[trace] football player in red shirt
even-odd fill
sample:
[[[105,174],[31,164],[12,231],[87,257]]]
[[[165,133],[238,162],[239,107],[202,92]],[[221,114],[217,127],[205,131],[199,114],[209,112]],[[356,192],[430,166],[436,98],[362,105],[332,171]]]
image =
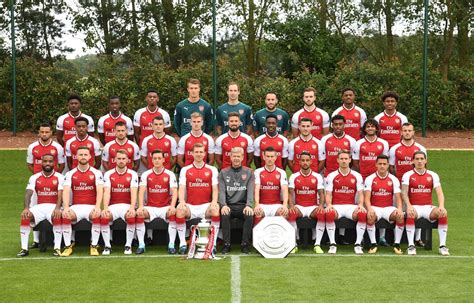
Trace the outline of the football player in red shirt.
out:
[[[316,107],[316,91],[313,87],[309,87],[304,90],[303,97],[304,107],[295,113],[292,118],[292,130],[293,138],[297,138],[300,133],[298,126],[302,118],[307,118],[313,121],[311,131],[312,135],[319,140],[325,135],[329,133],[330,120],[329,116],[327,112],[321,109]]]
[[[76,134],[75,123],[75,119],[79,117],[85,117],[88,121],[88,126],[87,131],[91,137],[94,135],[94,123],[93,118],[81,112],[81,105],[82,99],[77,95],[72,95],[68,97],[68,113],[63,115],[58,118],[56,128],[56,135],[58,143],[63,147],[69,139],[73,138]]]
[[[142,166],[148,169],[153,168],[152,155],[152,151],[159,150],[163,151],[165,160],[164,165],[165,169],[171,170],[174,166],[176,162],[177,148],[177,144],[175,139],[171,136],[166,134],[165,131],[164,119],[160,116],[158,116],[153,119],[152,127],[153,129],[153,134],[149,135],[143,140],[141,148],[141,160]]]
[[[319,140],[311,134],[312,120],[308,118],[302,118],[299,122],[299,136],[295,138],[289,143],[288,162],[288,166],[294,174],[300,170],[300,155],[304,152],[308,152],[311,156],[311,169],[315,172],[319,172],[319,165],[320,159],[323,155],[324,150],[320,140]]]
[[[28,146],[27,153],[27,159],[28,169],[34,174],[42,171],[42,156],[45,154],[50,154],[54,156],[54,161],[55,165],[54,167],[55,171],[62,172],[64,168],[65,164],[65,160],[64,151],[63,147],[52,139],[52,131],[50,123],[42,123],[39,128],[39,132],[38,135],[39,139]]]
[[[75,168],[78,164],[77,154],[78,148],[82,146],[86,146],[91,152],[91,156],[89,160],[89,164],[97,169],[101,166],[101,157],[100,144],[98,140],[91,136],[87,133],[88,121],[85,117],[80,117],[75,120],[76,135],[72,138],[66,142],[65,151],[68,167],[71,170]]]
[[[357,140],[361,138],[361,134],[360,132],[362,125],[366,122],[367,118],[365,111],[361,108],[355,105],[354,101],[356,96],[354,89],[350,88],[344,88],[342,91],[342,97],[343,105],[337,109],[332,113],[332,118],[336,115],[341,115],[345,117],[345,132],[350,136]]]
[[[132,141],[134,140],[134,129],[132,120],[127,116],[122,113],[120,109],[121,105],[120,98],[117,96],[111,96],[109,99],[109,113],[99,118],[97,126],[97,131],[99,136],[100,142],[104,145],[109,142],[114,140],[116,137],[115,130],[115,126],[117,122],[124,122],[126,126],[128,139]]]
[[[384,107],[384,111],[373,118],[380,124],[380,132],[379,136],[388,142],[390,148],[396,144],[400,142],[401,136],[401,129],[403,124],[408,122],[407,117],[399,112],[396,109],[399,98],[398,94],[394,92],[386,91],[381,97]]]
[[[115,160],[116,155],[119,150],[123,150],[127,152],[127,161],[128,159],[127,167],[136,171],[140,164],[140,150],[136,143],[132,141],[127,138],[127,126],[125,122],[119,120],[114,127],[115,139],[109,142],[104,146],[102,156],[102,165],[106,171],[115,168],[116,165]]]
[[[266,165],[265,158],[263,151],[267,149],[268,147],[272,147],[277,156],[276,160],[274,164],[279,168],[286,169],[288,157],[288,142],[287,138],[277,132],[278,117],[272,114],[266,115],[266,132],[255,139],[254,144],[254,160],[256,168],[260,168]]]

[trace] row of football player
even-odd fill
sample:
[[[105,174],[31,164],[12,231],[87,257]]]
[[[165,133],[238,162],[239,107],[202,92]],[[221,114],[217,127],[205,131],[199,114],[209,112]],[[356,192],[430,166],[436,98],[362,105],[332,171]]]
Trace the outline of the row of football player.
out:
[[[338,169],[328,175],[323,183],[321,175],[311,169],[312,156],[306,152],[300,154],[300,171],[292,174],[288,183],[285,171],[276,166],[277,152],[270,146],[263,151],[265,165],[254,172],[243,164],[245,151],[240,147],[234,147],[231,152],[231,166],[218,172],[216,168],[204,162],[206,152],[203,144],[197,143],[192,147],[193,163],[180,169],[179,187],[174,173],[164,167],[164,152],[157,150],[152,152],[153,168],[144,172],[139,183],[137,172],[127,168],[128,157],[126,151],[120,149],[115,156],[116,167],[106,172],[104,176],[89,164],[91,153],[87,147],[82,146],[77,149],[78,166],[64,176],[54,171],[54,156],[46,153],[42,158],[42,171],[30,177],[25,198],[25,208],[21,215],[21,250],[17,256],[28,256],[28,239],[31,223],[37,224],[43,220],[52,221],[54,236],[54,254],[58,256],[70,256],[73,252],[71,223],[85,219],[92,223],[90,255],[99,255],[97,244],[101,234],[105,244],[103,255],[111,254],[110,225],[113,220],[121,218],[127,222],[127,234],[124,254],[131,254],[131,245],[134,234],[138,236],[139,246],[136,253],[141,255],[145,250],[145,221],[161,218],[169,222],[169,254],[176,254],[175,241],[179,236],[179,253],[184,254],[187,250],[185,238],[186,220],[205,217],[211,219],[211,225],[217,232],[222,224],[224,239],[224,254],[230,251],[230,217],[240,217],[244,219],[244,229],[241,250],[248,254],[252,220],[256,225],[264,216],[282,216],[288,219],[297,233],[296,222],[297,217],[307,217],[317,220],[314,252],[323,253],[320,243],[325,229],[328,234],[330,242],[328,253],[334,254],[337,250],[335,239],[335,220],[344,217],[357,222],[357,237],[354,248],[355,254],[363,254],[361,242],[367,229],[371,243],[369,253],[376,253],[375,223],[382,218],[396,223],[394,253],[401,254],[400,242],[405,225],[409,245],[407,254],[416,255],[414,243],[415,219],[424,218],[433,221],[437,220],[441,255],[450,255],[446,247],[447,217],[441,185],[437,174],[426,169],[427,158],[424,152],[418,151],[413,154],[414,169],[403,175],[401,191],[399,180],[388,172],[389,164],[387,155],[379,155],[376,160],[376,172],[363,181],[362,175],[350,169],[351,153],[342,149],[337,156]],[[437,195],[439,207],[432,206],[433,190]],[[36,193],[38,205],[31,206],[31,198]],[[405,223],[402,205],[402,197],[407,217]],[[61,253],[60,248],[62,238],[66,246]],[[147,196],[147,206],[143,204]]]

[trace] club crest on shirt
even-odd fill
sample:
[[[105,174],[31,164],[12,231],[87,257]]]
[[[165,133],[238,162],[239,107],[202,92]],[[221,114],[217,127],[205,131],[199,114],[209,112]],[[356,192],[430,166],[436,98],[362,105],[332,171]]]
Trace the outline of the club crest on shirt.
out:
[[[244,114],[244,110],[243,109],[239,109],[239,114],[242,115]]]
[[[282,120],[282,115],[277,115],[277,119],[280,120]]]
[[[226,179],[225,179],[228,184],[230,181],[230,177],[228,176],[226,176]]]
[[[396,118],[395,121],[396,123],[400,123],[400,119]]]
[[[282,142],[280,142],[276,143],[280,146],[282,145]]]
[[[350,182],[353,184],[355,184],[356,181],[355,178],[351,178]]]
[[[378,150],[382,150],[382,146],[378,145],[377,148]]]
[[[168,177],[164,177],[163,180],[164,182],[168,182],[169,178]]]
[[[432,178],[428,176],[427,178],[427,182],[428,180],[429,182],[433,179]]]
[[[392,181],[388,181],[387,184],[390,186],[392,186],[393,182]]]
[[[164,142],[164,144],[167,148],[169,146],[169,142]]]
[[[53,150],[50,150],[50,153],[54,155],[56,154],[56,150],[55,149],[51,149]]]
[[[56,180],[52,180],[52,183],[55,185],[57,185],[58,181]]]
[[[317,147],[316,143],[315,145],[314,143],[312,146],[313,149],[316,149]]]
[[[131,181],[131,177],[129,176],[126,177],[127,182],[130,182]]]
[[[276,174],[276,178],[279,179],[280,178],[280,174]]]
[[[348,146],[350,144],[347,142],[342,143],[345,145],[343,146]]]
[[[247,179],[247,175],[245,174],[244,173],[241,177],[241,179],[245,181]]]
[[[204,111],[204,107],[205,106],[201,105],[200,104],[199,109],[202,113]]]
[[[311,179],[311,183],[316,184],[316,179],[312,178],[314,179]]]
[[[243,148],[245,145],[245,143],[244,142],[240,142],[240,144]]]
[[[92,176],[91,174],[89,177],[90,180],[93,180],[94,178],[93,174]]]
[[[320,116],[316,116],[315,119],[319,121],[320,119],[321,121],[321,117]]]
[[[207,178],[210,174],[209,172],[208,172],[206,172],[204,173]]]
[[[355,117],[359,117],[359,113],[355,112],[354,115]]]
[[[132,148],[130,147],[126,149],[128,150],[127,151],[130,153],[132,152]]]

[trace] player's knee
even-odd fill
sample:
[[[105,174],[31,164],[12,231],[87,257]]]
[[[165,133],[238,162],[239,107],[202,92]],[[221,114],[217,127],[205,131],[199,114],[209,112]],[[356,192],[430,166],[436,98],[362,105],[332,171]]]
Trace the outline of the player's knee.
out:
[[[126,217],[126,221],[128,225],[134,225],[135,223],[135,217]]]
[[[368,213],[359,211],[358,213],[357,211],[357,221],[361,223],[366,223],[367,221],[367,214]]]
[[[338,215],[336,211],[335,210],[331,210],[327,212],[326,211],[325,218],[327,222],[334,222],[338,217]]]
[[[321,212],[316,212],[315,216],[318,222],[324,222],[325,220],[325,213]]]
[[[109,223],[109,218],[107,217],[101,217],[100,220],[100,224],[103,225],[108,225]]]
[[[297,220],[298,216],[299,215],[295,212],[290,212],[287,217],[288,217],[288,221],[293,222],[295,222]]]

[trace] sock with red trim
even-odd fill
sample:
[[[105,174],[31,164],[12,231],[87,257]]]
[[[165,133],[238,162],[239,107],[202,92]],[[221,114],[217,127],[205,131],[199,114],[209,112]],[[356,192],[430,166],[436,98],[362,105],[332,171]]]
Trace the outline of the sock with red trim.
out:
[[[100,217],[98,217],[92,219],[91,238],[91,245],[96,246],[98,243],[100,235],[101,229],[101,221]]]
[[[177,233],[177,231],[176,216],[174,215],[168,217],[169,224],[168,225],[169,242],[168,246],[170,247],[174,247]]]
[[[366,223],[367,213],[362,212],[358,212],[357,216],[358,218],[358,220],[356,226],[356,240],[355,244],[357,245],[358,244],[360,245],[363,239],[364,234],[366,229]]]
[[[52,218],[53,226],[54,245],[54,249],[59,249],[61,248],[62,232],[62,219],[60,218]]]
[[[111,229],[110,231],[109,219],[107,218],[101,218],[100,220],[100,224],[101,234],[103,238],[105,248],[106,247],[111,247],[110,241]]]
[[[446,240],[448,228],[448,220],[447,216],[445,217],[440,217],[438,220],[438,226],[439,242],[439,246],[445,246],[446,244]]]
[[[21,219],[20,228],[21,248],[21,249],[28,250],[28,241],[31,230],[30,226],[30,222],[29,219]]]
[[[139,244],[139,247],[144,247],[145,245],[144,237],[145,235],[146,230],[144,222],[144,218],[138,217],[137,216],[135,223],[136,221],[135,225],[137,236]]]
[[[135,231],[135,217],[128,217],[130,218],[126,218],[127,225],[126,230],[126,242],[125,246],[130,247],[132,246],[132,242],[134,237]]]
[[[413,246],[414,245],[415,231],[415,222],[414,218],[407,217],[406,220],[406,231],[408,243],[409,246]]]

